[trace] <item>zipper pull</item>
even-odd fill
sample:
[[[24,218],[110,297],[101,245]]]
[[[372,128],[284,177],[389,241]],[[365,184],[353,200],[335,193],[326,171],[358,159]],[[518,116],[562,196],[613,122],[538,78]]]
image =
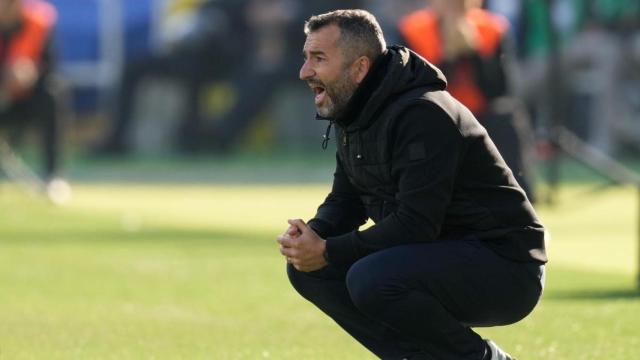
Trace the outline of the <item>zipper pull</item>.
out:
[[[343,146],[347,146],[348,142],[347,141],[347,136],[346,131],[344,134],[343,132],[342,144]]]
[[[331,128],[333,124],[333,121],[330,121],[328,126],[323,136],[322,147],[323,150],[326,150],[328,143],[330,139],[330,134]]]

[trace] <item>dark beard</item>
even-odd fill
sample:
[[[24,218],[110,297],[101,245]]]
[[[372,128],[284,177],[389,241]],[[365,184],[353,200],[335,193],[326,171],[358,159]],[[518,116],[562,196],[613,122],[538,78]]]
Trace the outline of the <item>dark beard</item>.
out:
[[[344,113],[350,100],[358,86],[357,84],[350,81],[348,69],[345,69],[341,77],[340,81],[329,87],[325,87],[325,91],[327,92],[327,96],[331,99],[333,105],[330,109],[327,117],[335,119]]]

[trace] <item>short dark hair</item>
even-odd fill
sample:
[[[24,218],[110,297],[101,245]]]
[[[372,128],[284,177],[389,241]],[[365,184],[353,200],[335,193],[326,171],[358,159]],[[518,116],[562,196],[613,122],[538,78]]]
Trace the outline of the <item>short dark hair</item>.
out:
[[[336,25],[341,31],[338,45],[341,49],[346,58],[353,58],[362,56],[366,56],[373,61],[386,50],[386,44],[381,27],[374,16],[367,11],[359,9],[348,9],[346,10],[338,10],[318,15],[312,16],[305,24],[304,31],[307,35],[329,25]]]

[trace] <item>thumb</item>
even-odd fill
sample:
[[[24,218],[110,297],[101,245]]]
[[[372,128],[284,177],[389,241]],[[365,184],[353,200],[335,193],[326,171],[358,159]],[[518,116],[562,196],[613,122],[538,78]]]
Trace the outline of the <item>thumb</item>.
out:
[[[304,234],[309,231],[307,230],[309,229],[306,223],[301,219],[289,219],[288,222],[291,226],[296,227],[301,234]]]

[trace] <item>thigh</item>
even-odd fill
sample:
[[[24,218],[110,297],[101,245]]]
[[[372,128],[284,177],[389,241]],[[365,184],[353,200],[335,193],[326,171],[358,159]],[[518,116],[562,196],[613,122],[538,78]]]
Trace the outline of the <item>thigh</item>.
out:
[[[435,298],[459,321],[470,326],[491,326],[509,324],[520,320],[530,312],[538,301],[541,291],[541,285],[530,267],[538,266],[513,262],[497,255],[480,240],[458,240],[398,246],[372,254],[358,261],[350,270],[357,272],[365,269],[369,277],[373,278],[383,286],[390,286],[397,289],[425,291]]]
[[[395,359],[404,358],[408,355],[421,352],[413,343],[386,325],[362,313],[353,303],[349,295],[345,282],[348,266],[340,266],[330,265],[320,270],[306,273],[296,270],[292,265],[287,264],[287,273],[294,288],[304,297],[333,319],[339,325],[359,342],[379,357],[385,359]]]

